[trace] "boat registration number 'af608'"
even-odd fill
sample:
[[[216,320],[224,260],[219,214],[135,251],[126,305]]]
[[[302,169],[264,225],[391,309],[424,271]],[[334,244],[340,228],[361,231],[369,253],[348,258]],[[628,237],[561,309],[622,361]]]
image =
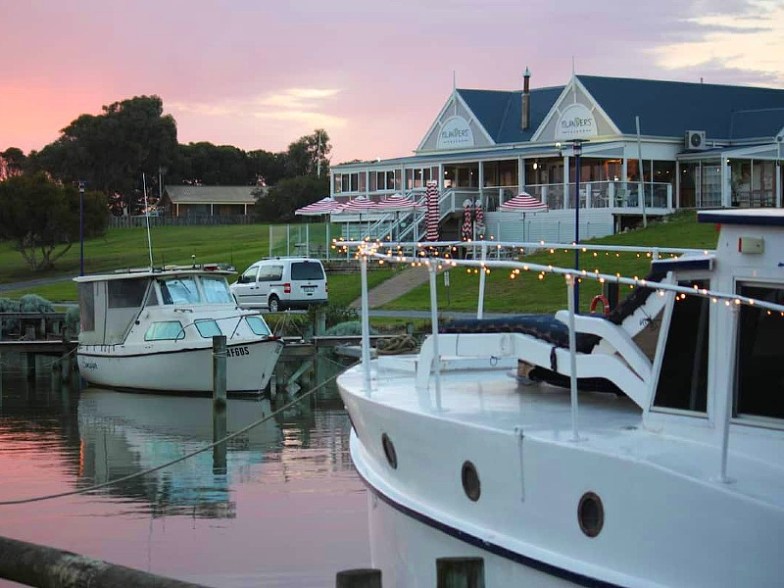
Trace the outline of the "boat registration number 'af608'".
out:
[[[227,356],[232,357],[249,356],[250,354],[249,348],[246,346],[241,347],[231,347],[227,349]]]

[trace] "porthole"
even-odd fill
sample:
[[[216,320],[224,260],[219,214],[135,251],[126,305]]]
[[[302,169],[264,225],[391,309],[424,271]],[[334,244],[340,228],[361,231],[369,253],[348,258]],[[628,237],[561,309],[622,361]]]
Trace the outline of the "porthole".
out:
[[[397,469],[397,460],[396,451],[394,445],[387,434],[383,432],[382,437],[382,446],[387,460],[389,464],[393,469]]]
[[[469,461],[465,461],[462,467],[461,478],[464,491],[467,497],[471,500],[475,502],[480,498],[481,490],[480,480],[475,465]]]
[[[586,492],[581,498],[578,505],[578,523],[583,533],[587,536],[592,538],[597,536],[602,530],[604,519],[604,514],[602,501],[598,495],[592,492]]]

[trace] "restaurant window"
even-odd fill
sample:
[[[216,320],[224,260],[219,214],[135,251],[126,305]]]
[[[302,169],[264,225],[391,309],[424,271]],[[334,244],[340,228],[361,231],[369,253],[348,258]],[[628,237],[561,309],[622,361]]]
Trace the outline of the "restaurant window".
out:
[[[378,190],[377,174],[374,172],[370,172],[369,175],[369,192],[374,192]]]
[[[671,318],[654,400],[654,407],[675,409],[698,412],[707,412],[708,349],[710,300],[704,297],[687,295],[674,301]],[[681,286],[708,289],[710,284],[706,281],[695,281],[691,282],[679,282]]]
[[[333,193],[336,194],[340,194],[342,191],[342,174],[335,174],[333,180]]]
[[[359,192],[366,192],[366,172],[362,172],[358,174],[358,188],[357,188]]]
[[[779,420],[784,419],[784,346],[781,342],[784,338],[784,318],[780,313],[769,311],[758,306],[741,305],[739,316],[737,346],[737,366],[734,417],[753,417]],[[740,286],[739,291],[740,295],[780,305],[784,303],[784,289],[758,285],[745,284]]]

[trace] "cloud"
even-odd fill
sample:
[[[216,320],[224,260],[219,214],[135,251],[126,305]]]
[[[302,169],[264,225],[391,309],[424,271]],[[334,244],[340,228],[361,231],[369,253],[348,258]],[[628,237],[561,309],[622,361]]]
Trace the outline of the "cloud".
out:
[[[243,99],[232,98],[211,102],[170,102],[167,107],[174,113],[188,114],[208,117],[251,118],[275,121],[285,121],[306,124],[310,126],[334,128],[344,127],[347,123],[346,118],[330,114],[324,111],[325,103],[334,98],[341,92],[337,89],[301,88],[289,88],[281,91]]]
[[[784,85],[784,72],[781,67],[781,56],[784,52],[784,7],[779,0],[754,0],[734,12],[721,12],[690,18],[686,22],[700,31],[697,40],[678,42],[651,50],[661,67],[671,70],[679,69],[694,70],[704,67],[714,70],[721,68],[743,72],[753,72],[756,76],[772,80]]]

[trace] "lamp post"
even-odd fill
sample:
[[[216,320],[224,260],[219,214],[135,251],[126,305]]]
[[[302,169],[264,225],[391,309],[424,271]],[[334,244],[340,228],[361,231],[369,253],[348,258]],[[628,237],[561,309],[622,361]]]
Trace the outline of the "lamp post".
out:
[[[80,248],[80,276],[84,276],[84,196],[85,186],[83,181],[79,181],[78,185],[79,193],[79,226]]]
[[[574,240],[575,244],[575,258],[574,265],[575,269],[579,274],[580,266],[580,262],[579,257],[580,251],[578,246],[580,241],[579,224],[581,167],[580,161],[583,139],[574,139],[572,141],[575,164],[575,236]],[[579,314],[579,277],[576,276],[574,283],[574,304],[575,312]]]

